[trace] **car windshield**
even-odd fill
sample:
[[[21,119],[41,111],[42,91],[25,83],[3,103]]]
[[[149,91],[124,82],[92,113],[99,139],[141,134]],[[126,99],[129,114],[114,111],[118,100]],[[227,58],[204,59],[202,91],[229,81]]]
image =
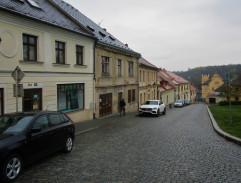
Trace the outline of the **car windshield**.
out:
[[[177,100],[176,103],[182,103],[184,101],[181,100]]]
[[[30,122],[33,117],[34,116],[0,116],[0,133],[18,133],[25,129],[26,127]]]
[[[143,104],[148,105],[158,105],[158,101],[147,101]]]

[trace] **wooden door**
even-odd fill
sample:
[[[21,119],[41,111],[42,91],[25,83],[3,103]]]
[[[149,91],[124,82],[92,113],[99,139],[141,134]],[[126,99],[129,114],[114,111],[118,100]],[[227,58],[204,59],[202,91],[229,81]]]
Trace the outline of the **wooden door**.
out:
[[[109,93],[105,94],[101,94],[99,97],[99,117],[102,117],[107,115],[112,114],[112,93]]]

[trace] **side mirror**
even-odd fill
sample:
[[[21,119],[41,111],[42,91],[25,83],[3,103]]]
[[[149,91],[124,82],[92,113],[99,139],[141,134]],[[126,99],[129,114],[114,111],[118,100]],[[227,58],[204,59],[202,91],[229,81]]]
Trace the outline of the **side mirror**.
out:
[[[41,128],[32,128],[31,131],[31,133],[37,133],[41,131]]]

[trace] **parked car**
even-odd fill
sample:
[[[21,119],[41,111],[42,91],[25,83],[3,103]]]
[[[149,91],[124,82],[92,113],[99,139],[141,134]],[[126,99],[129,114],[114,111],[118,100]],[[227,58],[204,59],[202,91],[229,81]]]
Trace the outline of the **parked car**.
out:
[[[183,100],[178,100],[174,103],[174,107],[183,107],[185,105]]]
[[[144,103],[144,104],[139,107],[139,115],[145,114],[149,114],[159,116],[160,114],[161,113],[165,115],[166,113],[166,107],[164,103],[163,103],[159,100],[149,100]]]
[[[185,105],[191,105],[191,101],[189,100],[185,100]]]
[[[0,117],[0,182],[9,182],[13,181],[18,177],[21,172],[23,166],[38,159],[48,155],[53,152],[60,150],[62,150],[67,153],[71,151],[73,147],[73,143],[75,132],[75,128],[74,124],[66,115],[61,112],[54,112],[46,111],[44,112],[18,113],[5,114]]]

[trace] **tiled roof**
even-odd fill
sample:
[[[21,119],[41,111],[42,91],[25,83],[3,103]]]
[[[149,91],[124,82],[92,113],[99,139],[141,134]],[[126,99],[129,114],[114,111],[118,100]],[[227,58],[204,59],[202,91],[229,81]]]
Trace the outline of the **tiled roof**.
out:
[[[147,66],[158,70],[158,68],[154,65],[149,62],[143,58],[142,57],[139,59],[139,63],[140,63]]]
[[[196,91],[197,90],[196,87],[195,87],[192,85],[191,84],[190,90],[192,91]]]
[[[161,69],[160,67],[159,71],[162,75],[168,79],[174,84],[176,85],[181,84],[189,83],[190,82],[181,77],[171,72],[164,69]]]
[[[45,23],[50,24],[54,26],[59,27],[78,33],[88,36],[92,37],[94,38],[92,34],[83,28],[66,15],[60,10],[52,3],[48,0],[34,0],[38,7],[31,5],[30,1],[26,0],[0,0],[0,9],[3,9],[16,14],[39,21]]]
[[[93,32],[95,36],[98,40],[98,43],[101,44],[108,46],[124,51],[136,54],[139,56],[140,54],[136,52],[131,49],[126,45],[121,42],[116,38],[104,29],[102,28],[76,9],[67,3],[61,0],[51,0],[59,7],[73,18],[79,22],[81,24],[87,28],[92,32]]]
[[[183,84],[188,83],[190,82],[185,79],[169,71],[166,71],[168,75],[174,79],[178,84]]]

